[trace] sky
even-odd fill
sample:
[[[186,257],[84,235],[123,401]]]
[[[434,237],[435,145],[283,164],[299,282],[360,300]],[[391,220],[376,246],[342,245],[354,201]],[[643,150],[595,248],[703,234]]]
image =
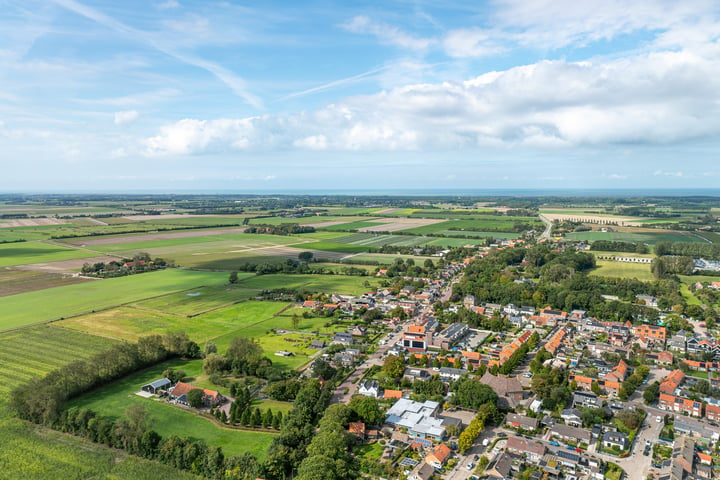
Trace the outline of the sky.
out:
[[[720,179],[720,2],[709,0],[456,0],[438,1],[385,0],[381,2],[336,1],[37,0],[0,0],[0,191],[227,191],[348,190],[568,188],[718,188]]]

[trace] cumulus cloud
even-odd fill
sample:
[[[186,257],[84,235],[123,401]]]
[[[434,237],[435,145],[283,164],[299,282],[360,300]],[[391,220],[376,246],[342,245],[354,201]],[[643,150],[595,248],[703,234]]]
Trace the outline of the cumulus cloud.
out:
[[[188,154],[237,149],[298,149],[364,151],[409,151],[487,147],[565,148],[582,145],[633,144],[667,144],[720,135],[720,63],[685,51],[646,54],[617,60],[589,62],[544,61],[499,72],[490,72],[463,82],[409,85],[366,96],[350,97],[320,109],[284,115],[267,115],[237,119],[200,120],[186,119],[162,128],[158,135],[146,140],[146,152],[151,155]]]
[[[178,8],[181,5],[175,0],[168,0],[166,1],[161,3],[157,5],[158,8],[163,10],[172,9]]]
[[[376,36],[381,43],[414,50],[422,50],[430,46],[435,41],[431,39],[416,37],[402,31],[396,27],[384,23],[373,21],[368,17],[360,15],[353,18],[348,22],[340,26],[350,32],[361,34],[368,34]]]
[[[133,122],[139,118],[139,113],[135,110],[130,110],[128,111],[119,111],[114,114],[114,121],[115,125],[123,125],[128,124]]]

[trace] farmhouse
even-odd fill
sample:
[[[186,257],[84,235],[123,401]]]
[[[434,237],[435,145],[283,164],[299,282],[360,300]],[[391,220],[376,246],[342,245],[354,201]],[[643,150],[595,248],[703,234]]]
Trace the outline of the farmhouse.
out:
[[[190,406],[187,400],[187,394],[194,389],[199,389],[203,391],[203,402],[205,406],[213,406],[221,404],[224,398],[219,392],[201,388],[182,382],[178,382],[169,392],[175,402],[186,406]]]

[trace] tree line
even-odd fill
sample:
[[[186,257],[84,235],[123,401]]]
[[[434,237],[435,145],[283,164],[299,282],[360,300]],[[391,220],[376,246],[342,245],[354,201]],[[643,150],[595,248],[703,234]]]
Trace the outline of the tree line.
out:
[[[593,251],[631,252],[644,254],[649,252],[649,249],[647,245],[643,243],[616,241],[604,240],[594,240],[589,248]]]
[[[686,256],[696,258],[701,258],[716,260],[720,260],[720,243],[686,242],[671,242],[663,241],[655,244],[655,253],[659,256],[671,255]]]

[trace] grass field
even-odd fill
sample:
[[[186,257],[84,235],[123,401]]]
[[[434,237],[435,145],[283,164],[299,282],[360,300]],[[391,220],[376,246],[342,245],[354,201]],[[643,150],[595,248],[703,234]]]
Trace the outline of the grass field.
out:
[[[204,285],[223,285],[227,280],[227,273],[200,272],[180,270],[166,270],[157,272],[148,273],[55,288],[9,296],[0,298],[0,309],[3,313],[0,319],[0,330],[26,325],[106,308],[170,293],[198,287]]]
[[[84,334],[72,331],[63,330],[47,326],[38,326],[4,333],[0,333],[0,404],[11,389],[33,377],[42,376],[77,359],[86,358],[107,348],[116,342],[103,338]]]
[[[0,244],[0,267],[28,264],[43,263],[55,261],[67,260],[97,256],[96,253],[61,246],[54,244],[50,244],[39,242],[23,242],[19,243]]]
[[[660,241],[683,242],[705,242],[705,240],[692,233],[687,232],[661,231],[655,232],[645,232],[641,233],[621,232],[614,231],[612,232],[602,232],[598,231],[586,232],[575,232],[566,234],[566,238],[570,240],[583,240],[587,241],[604,240],[631,242],[654,244]]]
[[[257,295],[259,290],[239,287],[235,285],[212,285],[193,289],[189,291],[179,292],[142,301],[136,304],[141,307],[181,315],[192,316],[225,305],[249,299]],[[239,279],[248,278],[254,275],[249,273],[238,273]]]
[[[153,429],[163,436],[175,435],[203,440],[208,444],[222,447],[225,454],[231,456],[245,452],[249,452],[262,458],[274,436],[273,434],[224,428],[186,408],[170,405],[160,399],[145,399],[133,394],[143,385],[162,377],[162,372],[169,367],[183,370],[192,376],[198,369],[184,360],[176,360],[158,365],[129,376],[111,384],[91,392],[71,402],[73,406],[87,407],[101,414],[116,418],[122,416],[128,406],[134,403],[142,404],[153,420]],[[192,378],[188,380],[192,383]]]
[[[33,291],[62,286],[70,285],[92,281],[84,278],[54,273],[23,270],[4,269],[0,269],[0,297]]]
[[[598,267],[590,273],[592,275],[605,276],[610,277],[635,278],[639,280],[648,281],[655,280],[650,269],[650,265],[646,264],[627,263],[621,262],[598,260],[597,263]]]
[[[278,274],[276,275],[265,275],[252,277],[241,281],[238,285],[246,288],[271,290],[280,288],[297,289],[303,289],[307,291],[319,291],[327,293],[349,294],[358,295],[375,288],[380,282],[372,277],[349,276],[333,275],[310,275]],[[369,283],[370,287],[365,287],[365,282]]]
[[[356,221],[354,222],[344,223],[342,224],[323,227],[319,227],[325,230],[334,231],[339,231],[356,230],[360,228],[375,227],[379,225],[383,225],[382,223],[367,221]]]
[[[432,260],[435,264],[439,259],[436,257],[394,254],[374,254],[362,254],[353,256],[347,259],[350,263],[353,260],[371,262],[376,262],[379,264],[386,265],[394,263],[397,258],[400,258],[404,260],[411,259],[418,265],[421,265],[428,259]]]

